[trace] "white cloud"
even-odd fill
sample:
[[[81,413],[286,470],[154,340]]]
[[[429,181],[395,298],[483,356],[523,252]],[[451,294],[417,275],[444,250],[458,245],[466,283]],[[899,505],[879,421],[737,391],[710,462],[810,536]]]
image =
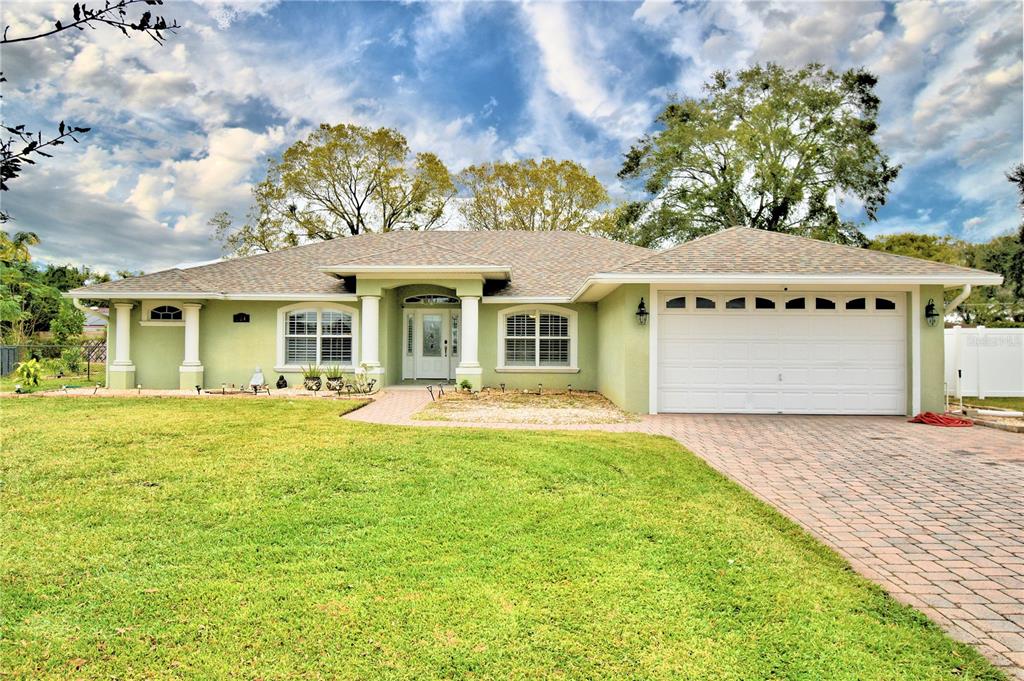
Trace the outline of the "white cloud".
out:
[[[539,64],[547,88],[567,102],[574,113],[601,129],[603,133],[621,141],[632,141],[651,125],[653,111],[648,100],[632,88],[632,84],[618,77],[614,86],[608,83],[608,78],[618,75],[618,69],[605,56],[605,49],[615,50],[616,45],[580,15],[582,11],[575,5],[551,3],[530,3],[522,7],[532,37],[539,49]]]

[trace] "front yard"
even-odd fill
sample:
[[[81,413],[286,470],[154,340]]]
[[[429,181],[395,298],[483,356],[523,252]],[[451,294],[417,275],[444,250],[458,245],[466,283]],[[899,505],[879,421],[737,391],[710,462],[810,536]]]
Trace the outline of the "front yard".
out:
[[[0,670],[12,678],[596,678],[996,679],[1002,677],[972,649],[949,639],[922,615],[898,604],[851,571],[836,555],[668,439],[631,434],[516,432],[370,426],[341,420],[338,412],[354,405],[331,400],[2,399],[0,478]]]

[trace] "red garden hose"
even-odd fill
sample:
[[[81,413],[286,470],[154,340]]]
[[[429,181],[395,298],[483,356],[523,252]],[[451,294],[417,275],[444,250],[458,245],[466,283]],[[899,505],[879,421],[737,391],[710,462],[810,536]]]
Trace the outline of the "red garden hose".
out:
[[[973,421],[950,415],[931,412],[923,412],[918,414],[909,420],[910,423],[920,423],[937,426],[946,427],[969,427],[973,426]]]

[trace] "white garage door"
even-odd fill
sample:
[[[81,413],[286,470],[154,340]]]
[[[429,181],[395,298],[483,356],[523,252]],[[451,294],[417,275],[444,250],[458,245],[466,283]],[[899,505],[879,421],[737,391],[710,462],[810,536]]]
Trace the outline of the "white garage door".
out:
[[[901,414],[905,412],[906,370],[905,294],[795,293],[778,294],[730,292],[721,293],[663,292],[658,303],[658,410],[662,412],[687,412],[841,414]]]

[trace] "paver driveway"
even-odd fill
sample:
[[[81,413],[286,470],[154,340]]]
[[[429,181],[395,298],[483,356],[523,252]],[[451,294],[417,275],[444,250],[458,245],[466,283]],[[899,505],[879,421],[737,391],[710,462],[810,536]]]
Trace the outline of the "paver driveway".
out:
[[[647,420],[649,430],[674,437],[715,467],[788,515],[846,557],[860,573],[883,585],[895,597],[924,611],[957,638],[977,645],[988,658],[1024,680],[1024,436],[986,428],[947,429],[906,423],[903,418],[885,417],[717,416],[663,415]]]
[[[973,644],[1010,674],[1024,681],[1024,436],[982,427],[953,429],[910,424],[900,417],[760,416],[727,415],[660,415],[644,417],[639,423],[578,426],[574,428],[648,432],[670,436],[775,507],[845,556],[860,573],[880,584],[900,600],[921,609],[957,638]],[[430,423],[409,418],[430,399],[425,391],[389,391],[368,407],[345,416],[350,419],[389,424],[527,428],[551,428],[526,424]]]

